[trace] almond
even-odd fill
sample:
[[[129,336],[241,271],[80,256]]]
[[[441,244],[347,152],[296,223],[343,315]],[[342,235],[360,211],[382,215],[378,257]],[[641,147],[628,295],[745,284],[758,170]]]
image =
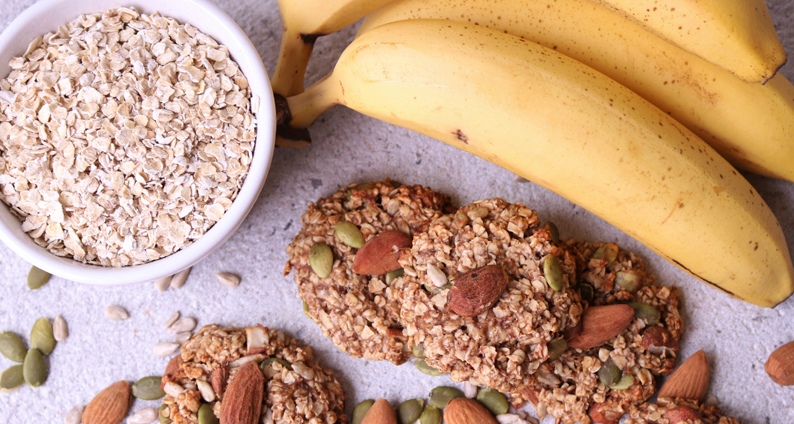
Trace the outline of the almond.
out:
[[[390,403],[384,399],[378,399],[369,409],[360,424],[397,424],[397,419],[396,414]]]
[[[166,367],[163,377],[161,381],[161,390],[167,382],[176,382],[186,376],[185,372],[182,370],[181,365],[183,361],[181,355],[176,355],[169,361]]]
[[[106,388],[90,401],[84,410],[82,416],[82,424],[119,424],[127,414],[130,406],[132,394],[130,384],[126,381],[119,381]]]
[[[381,275],[400,268],[399,261],[400,249],[411,247],[412,241],[411,236],[399,231],[385,231],[368,240],[358,251],[355,256],[353,266],[353,271],[358,274],[363,275]]]
[[[462,317],[473,317],[491,308],[498,300],[508,285],[509,280],[505,271],[499,265],[490,265],[475,269],[461,275],[454,281],[454,285],[450,288],[447,298],[447,303],[451,310]]]
[[[769,357],[765,365],[765,370],[775,383],[784,386],[789,386],[794,385],[794,340],[776,349]]]
[[[631,306],[624,304],[613,304],[602,306],[592,306],[587,308],[583,313],[581,319],[581,332],[571,337],[568,341],[568,346],[580,349],[587,349],[600,346],[618,335],[626,329],[633,320],[635,315],[635,310]]]
[[[658,393],[658,398],[681,398],[701,402],[703,399],[708,389],[710,376],[710,368],[704,351],[700,350],[685,361],[675,370],[665,382]]]
[[[678,406],[678,407],[670,409],[665,413],[665,418],[669,419],[669,424],[690,423],[698,422],[702,419],[700,414],[695,410],[688,406]]]
[[[647,328],[643,333],[642,340],[642,344],[645,349],[650,351],[655,354],[660,354],[659,350],[663,348],[670,349],[676,352],[679,348],[679,344],[678,341],[674,339],[670,332],[663,328],[658,326],[653,326]]]
[[[222,397],[225,391],[229,373],[227,368],[224,365],[212,371],[210,378],[211,385],[213,389],[217,396]]]
[[[588,411],[588,416],[592,419],[594,423],[603,424],[618,424],[618,423],[623,413],[611,410],[605,410],[608,404],[604,403],[596,403],[592,404]]]
[[[264,393],[265,378],[257,362],[247,362],[239,368],[229,383],[223,398],[220,419],[220,424],[257,424],[260,417]]]
[[[476,400],[470,399],[464,397],[462,398],[451,399],[444,410],[443,415],[444,422],[448,424],[497,424],[496,420],[488,410]]]

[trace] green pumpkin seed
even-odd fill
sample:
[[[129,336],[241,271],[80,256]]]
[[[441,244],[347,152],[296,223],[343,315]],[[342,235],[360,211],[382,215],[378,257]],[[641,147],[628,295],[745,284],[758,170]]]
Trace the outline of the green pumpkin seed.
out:
[[[349,201],[352,195],[352,191],[355,190],[367,190],[371,189],[375,187],[375,185],[371,183],[360,183],[362,184],[358,184],[352,188],[347,190],[345,197],[345,199]]]
[[[422,413],[419,418],[420,424],[441,424],[442,419],[442,415],[440,410],[433,406],[429,405],[424,408]]]
[[[411,399],[403,402],[397,407],[397,414],[400,424],[411,424],[418,420],[424,408],[424,401],[421,399]]]
[[[41,317],[34,324],[31,331],[30,338],[31,347],[39,350],[42,354],[47,355],[51,354],[55,347],[56,343],[53,333],[52,325],[48,319]]]
[[[594,259],[606,259],[607,263],[606,265],[609,266],[616,260],[619,249],[618,245],[614,243],[607,243],[596,250],[592,257]]]
[[[311,318],[309,310],[309,306],[307,302],[305,301],[303,301],[303,311],[305,315],[309,318]]]
[[[597,374],[600,382],[604,385],[609,387],[615,385],[620,381],[622,376],[622,372],[611,360],[607,360],[598,371]]]
[[[543,270],[548,284],[553,290],[558,292],[562,289],[563,281],[563,277],[559,260],[555,255],[548,255],[543,262]]]
[[[161,388],[162,376],[150,376],[139,379],[132,387],[132,393],[136,398],[144,400],[155,400],[163,398],[165,396],[165,392]]]
[[[351,420],[351,424],[359,424],[363,421],[364,417],[369,410],[376,401],[369,399],[361,402],[355,407],[353,411]]]
[[[646,303],[635,302],[628,305],[635,309],[635,318],[643,319],[650,326],[658,324],[660,321],[660,312],[654,307]]]
[[[509,408],[509,404],[505,396],[497,390],[491,389],[483,389],[478,392],[476,399],[478,401],[484,406],[494,415],[506,414]]]
[[[158,411],[159,413],[159,420],[160,424],[171,424],[171,421],[172,422],[170,418],[165,412],[168,407],[167,405],[163,404],[159,407]]]
[[[361,248],[364,244],[364,237],[358,227],[352,223],[345,221],[340,221],[336,223],[334,228],[336,237],[346,245],[353,248]]]
[[[23,363],[25,358],[26,348],[21,338],[15,334],[10,332],[0,332],[0,353],[7,358],[18,363]]]
[[[621,271],[616,273],[615,282],[618,286],[627,291],[633,293],[638,287],[640,282],[640,278],[639,274],[635,271]]]
[[[443,374],[436,369],[427,364],[425,360],[419,360],[414,362],[415,367],[420,371],[425,374],[432,376],[439,376]]]
[[[565,339],[561,338],[557,338],[549,342],[547,346],[548,351],[549,355],[549,360],[555,360],[562,356],[567,348],[567,343]]]
[[[414,344],[412,348],[412,354],[417,358],[422,359],[426,358],[423,347],[421,345],[415,344]]]
[[[309,262],[312,269],[320,278],[327,278],[331,273],[334,260],[331,248],[326,243],[315,243],[310,249],[309,258]]]
[[[579,293],[582,300],[589,303],[593,301],[594,295],[594,290],[593,286],[588,283],[579,283]]]
[[[48,370],[42,354],[37,348],[30,348],[27,353],[23,365],[23,374],[25,382],[32,387],[40,387],[46,380],[48,376]]]
[[[41,287],[46,284],[51,276],[52,275],[34,266],[30,269],[27,280],[27,285],[30,290],[35,290]]]
[[[281,358],[274,357],[270,357],[262,361],[260,365],[261,369],[264,371],[266,367],[270,366],[274,363],[278,363],[283,367],[291,371],[293,368],[289,362]]]
[[[386,284],[391,284],[391,282],[397,278],[402,277],[404,274],[404,270],[405,269],[402,268],[395,270],[387,273],[385,279]]]
[[[7,393],[13,391],[24,383],[23,369],[23,365],[15,365],[5,370],[0,376],[0,393]]]
[[[219,424],[219,419],[215,414],[213,410],[211,405],[207,404],[202,404],[199,409],[198,414],[198,424]]]
[[[440,386],[431,390],[428,399],[428,404],[440,409],[446,408],[447,404],[453,399],[464,397],[464,393],[457,388],[445,386]]]
[[[609,386],[609,389],[619,391],[628,389],[634,382],[634,375],[628,374],[620,378],[620,379],[616,384]]]
[[[559,230],[557,226],[552,222],[550,221],[546,224],[549,228],[549,235],[552,243],[557,244],[559,244],[560,238]]]

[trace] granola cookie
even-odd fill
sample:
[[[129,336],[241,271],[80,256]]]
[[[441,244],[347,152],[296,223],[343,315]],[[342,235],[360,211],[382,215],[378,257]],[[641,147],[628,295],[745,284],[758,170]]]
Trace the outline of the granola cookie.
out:
[[[410,345],[402,333],[402,325],[399,318],[399,306],[386,275],[359,275],[353,272],[353,263],[357,250],[340,241],[335,235],[335,225],[340,221],[347,221],[358,227],[366,241],[386,230],[398,230],[410,235],[424,228],[433,219],[441,215],[448,202],[447,196],[418,185],[410,186],[397,184],[388,181],[346,186],[329,197],[321,199],[310,205],[302,217],[302,229],[287,249],[289,260],[285,270],[285,276],[294,268],[299,294],[308,315],[337,347],[351,356],[374,360],[387,360],[399,365],[410,357]],[[310,248],[316,243],[324,243],[332,248],[334,260],[333,271],[325,278],[320,278],[312,269],[309,263]]]
[[[679,424],[740,424],[739,420],[728,416],[724,416],[722,411],[717,405],[706,403],[700,404],[694,400],[690,400],[677,398],[659,398],[655,404],[649,403],[644,403],[640,405],[631,407],[628,413],[628,417],[625,422],[627,424],[670,424],[669,418],[677,411],[681,415],[681,409],[685,409],[696,414],[687,414],[687,418],[693,418]]]
[[[630,407],[644,402],[656,392],[655,376],[668,374],[673,370],[683,328],[679,312],[680,294],[676,287],[657,286],[654,276],[646,272],[641,259],[611,243],[565,240],[565,244],[575,255],[579,270],[579,290],[584,301],[592,305],[603,305],[619,303],[630,303],[637,308],[644,308],[623,332],[602,346],[590,349],[566,349],[559,358],[543,363],[534,375],[528,377],[529,384],[521,391],[510,393],[515,407],[528,401],[534,405],[540,415],[550,414],[560,422],[567,424],[577,422],[589,424],[595,416],[618,418],[628,412]],[[598,370],[614,365],[619,369],[626,387],[622,390],[610,388],[599,379]]]
[[[181,353],[170,361],[163,378],[163,387],[166,392],[160,414],[175,424],[198,424],[197,414],[203,402],[211,404],[215,415],[220,417],[226,388],[233,381],[238,368],[251,361],[257,361],[265,377],[265,384],[260,423],[321,424],[347,423],[344,407],[345,396],[339,382],[334,376],[332,371],[319,365],[313,358],[313,349],[309,346],[301,346],[294,340],[280,331],[260,326],[247,328],[223,327],[209,325],[203,327],[182,346]]]
[[[432,222],[427,230],[415,235],[411,250],[403,252],[400,260],[406,275],[395,280],[393,287],[401,308],[400,313],[406,332],[423,351],[427,364],[450,376],[453,381],[467,381],[505,392],[515,390],[523,383],[527,374],[534,372],[548,356],[547,343],[567,328],[576,325],[582,311],[579,296],[573,288],[575,268],[574,259],[566,250],[557,246],[548,226],[540,228],[537,213],[520,203],[510,204],[501,199],[481,200]],[[509,281],[506,289],[491,309],[476,316],[464,317],[452,311],[447,303],[448,295],[457,278],[463,274],[488,265],[497,265],[505,271]],[[552,289],[544,274],[544,260],[553,255],[560,263],[560,291]]]

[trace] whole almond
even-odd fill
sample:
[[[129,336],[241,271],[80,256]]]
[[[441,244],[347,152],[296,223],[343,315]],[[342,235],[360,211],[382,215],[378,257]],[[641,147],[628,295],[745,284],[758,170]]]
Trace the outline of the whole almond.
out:
[[[119,424],[127,414],[129,409],[132,395],[130,384],[126,381],[119,381],[106,388],[90,401],[84,410],[82,416],[82,424]]]
[[[596,403],[592,404],[588,411],[588,416],[592,419],[594,423],[603,424],[618,424],[619,420],[622,415],[622,412],[620,412],[609,410],[605,410],[608,404],[604,403]]]
[[[776,349],[769,357],[765,365],[765,370],[775,383],[784,386],[789,386],[794,385],[794,340]]]
[[[264,395],[265,378],[257,362],[248,362],[240,367],[229,383],[223,398],[220,419],[220,424],[258,424]]]
[[[355,256],[353,266],[353,271],[358,274],[363,275],[381,275],[394,270],[401,268],[398,261],[401,249],[410,247],[412,243],[412,237],[400,231],[385,231],[368,240],[358,251]]]
[[[708,389],[710,376],[710,368],[704,351],[700,350],[685,361],[672,373],[662,386],[658,394],[658,398],[681,398],[701,402],[705,396]]]
[[[626,329],[634,319],[635,311],[631,306],[624,304],[614,304],[602,306],[591,306],[584,310],[581,319],[581,332],[575,335],[568,340],[568,346],[574,348],[583,349],[587,349],[600,346],[618,335]]]
[[[228,370],[224,365],[212,371],[210,379],[211,385],[214,391],[219,397],[223,395],[225,391],[229,373]]]
[[[688,406],[680,406],[670,409],[665,413],[665,418],[669,419],[669,424],[690,423],[698,422],[702,419],[700,414],[695,410]]]
[[[360,424],[397,424],[397,419],[396,414],[390,403],[384,399],[378,399],[369,409]]]
[[[498,265],[488,265],[468,272],[457,277],[447,296],[447,303],[451,310],[462,317],[471,317],[476,316],[489,309],[497,302],[506,288],[509,282],[506,272]]]
[[[186,376],[185,373],[181,367],[183,361],[181,355],[176,355],[170,359],[166,367],[163,377],[161,381],[161,388],[162,390],[167,382],[175,382]]]
[[[643,333],[642,340],[642,344],[645,349],[652,351],[652,352],[658,348],[665,348],[677,351],[679,348],[679,342],[673,338],[670,332],[663,328],[658,326],[652,326],[647,328]]]
[[[452,399],[444,410],[443,416],[444,420],[447,424],[497,424],[497,420],[493,416],[485,407],[475,400],[463,397],[461,398]]]

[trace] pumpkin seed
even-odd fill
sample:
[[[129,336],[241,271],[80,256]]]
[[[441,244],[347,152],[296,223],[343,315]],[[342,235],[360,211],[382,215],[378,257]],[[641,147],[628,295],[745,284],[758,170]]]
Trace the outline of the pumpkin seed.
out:
[[[596,250],[592,257],[594,259],[606,259],[607,263],[605,264],[608,266],[612,264],[616,260],[619,249],[618,245],[614,243],[607,243]]]
[[[411,399],[403,402],[397,407],[397,414],[400,424],[413,424],[420,416],[423,411],[424,403],[423,399]]]
[[[412,348],[412,354],[417,358],[422,359],[426,358],[423,347],[422,346],[418,344],[414,344]]]
[[[359,424],[363,421],[364,417],[369,410],[376,401],[369,399],[361,402],[355,407],[353,411],[351,420],[351,424]]]
[[[355,224],[345,221],[340,221],[335,224],[334,229],[336,237],[346,245],[353,248],[361,248],[364,244],[364,236]]]
[[[37,348],[30,348],[27,353],[23,365],[23,374],[25,382],[32,387],[40,387],[46,380],[48,376],[48,370],[42,354]]]
[[[564,353],[567,348],[567,343],[565,339],[561,338],[557,338],[549,342],[547,346],[549,354],[549,360],[555,360],[559,358]]]
[[[309,306],[307,302],[305,301],[303,301],[303,311],[305,315],[309,318],[311,318],[309,310]]]
[[[424,408],[422,413],[419,418],[420,424],[441,424],[442,419],[442,415],[439,409],[433,406],[429,405]]]
[[[315,243],[310,249],[309,258],[309,262],[312,269],[320,278],[327,278],[331,273],[333,265],[333,254],[331,249],[326,243]]]
[[[30,290],[36,290],[38,289],[47,283],[51,276],[52,275],[34,266],[30,270],[27,279],[27,285]]]
[[[198,414],[198,424],[219,424],[219,419],[215,414],[213,410],[211,405],[207,404],[202,404],[199,409]]]
[[[428,399],[428,404],[440,409],[446,408],[447,405],[452,399],[464,397],[464,393],[460,390],[456,388],[447,386],[440,386],[431,390]]]
[[[402,268],[395,270],[387,273],[385,279],[386,284],[391,284],[391,282],[397,278],[402,277],[404,274],[404,270],[405,269]]]
[[[505,396],[497,390],[485,388],[487,389],[480,390],[475,399],[480,402],[484,406],[494,415],[498,415],[506,413],[510,407]]]
[[[150,376],[148,377],[143,377],[133,384],[132,389],[132,393],[136,398],[144,400],[155,400],[160,399],[165,396],[165,392],[161,388],[162,376]]]
[[[159,420],[160,424],[171,424],[171,420],[167,413],[167,409],[170,408],[166,405],[164,404],[159,407]]]
[[[589,303],[593,301],[594,295],[594,290],[593,286],[588,283],[581,283],[579,286],[579,293],[582,300]]]
[[[439,376],[443,374],[436,369],[427,364],[425,360],[419,360],[414,362],[415,367],[421,372],[428,375],[433,376]]]
[[[610,386],[609,385],[610,389],[618,391],[628,389],[634,382],[634,375],[628,374],[621,377],[619,381],[615,384]]]
[[[287,361],[281,358],[273,357],[269,357],[262,361],[260,367],[264,372],[266,367],[270,366],[274,363],[278,363],[283,367],[289,370],[293,370],[292,365]]]
[[[560,240],[560,236],[558,227],[553,222],[549,221],[546,225],[549,227],[549,231],[550,241],[555,244],[559,244]]]
[[[543,262],[543,270],[548,284],[553,290],[558,292],[562,289],[563,281],[563,277],[559,260],[555,255],[548,255]]]
[[[660,312],[654,307],[646,303],[635,302],[628,305],[635,309],[635,318],[643,319],[650,326],[658,324],[660,321]]]
[[[5,393],[11,392],[20,386],[24,383],[23,369],[23,365],[15,365],[5,370],[0,376],[0,392]]]
[[[51,354],[55,347],[56,343],[53,333],[53,327],[48,319],[41,317],[34,324],[31,331],[30,338],[31,347],[39,350],[42,354],[47,355]]]
[[[615,283],[622,288],[628,292],[633,293],[637,288],[640,282],[640,277],[636,271],[621,271],[616,273],[615,279]]]
[[[10,332],[0,332],[0,353],[7,358],[18,363],[23,363],[25,358],[26,348],[21,338],[15,334]]]
[[[611,360],[607,360],[598,371],[597,374],[600,382],[604,385],[609,387],[615,385],[620,381],[622,376],[622,372]]]

